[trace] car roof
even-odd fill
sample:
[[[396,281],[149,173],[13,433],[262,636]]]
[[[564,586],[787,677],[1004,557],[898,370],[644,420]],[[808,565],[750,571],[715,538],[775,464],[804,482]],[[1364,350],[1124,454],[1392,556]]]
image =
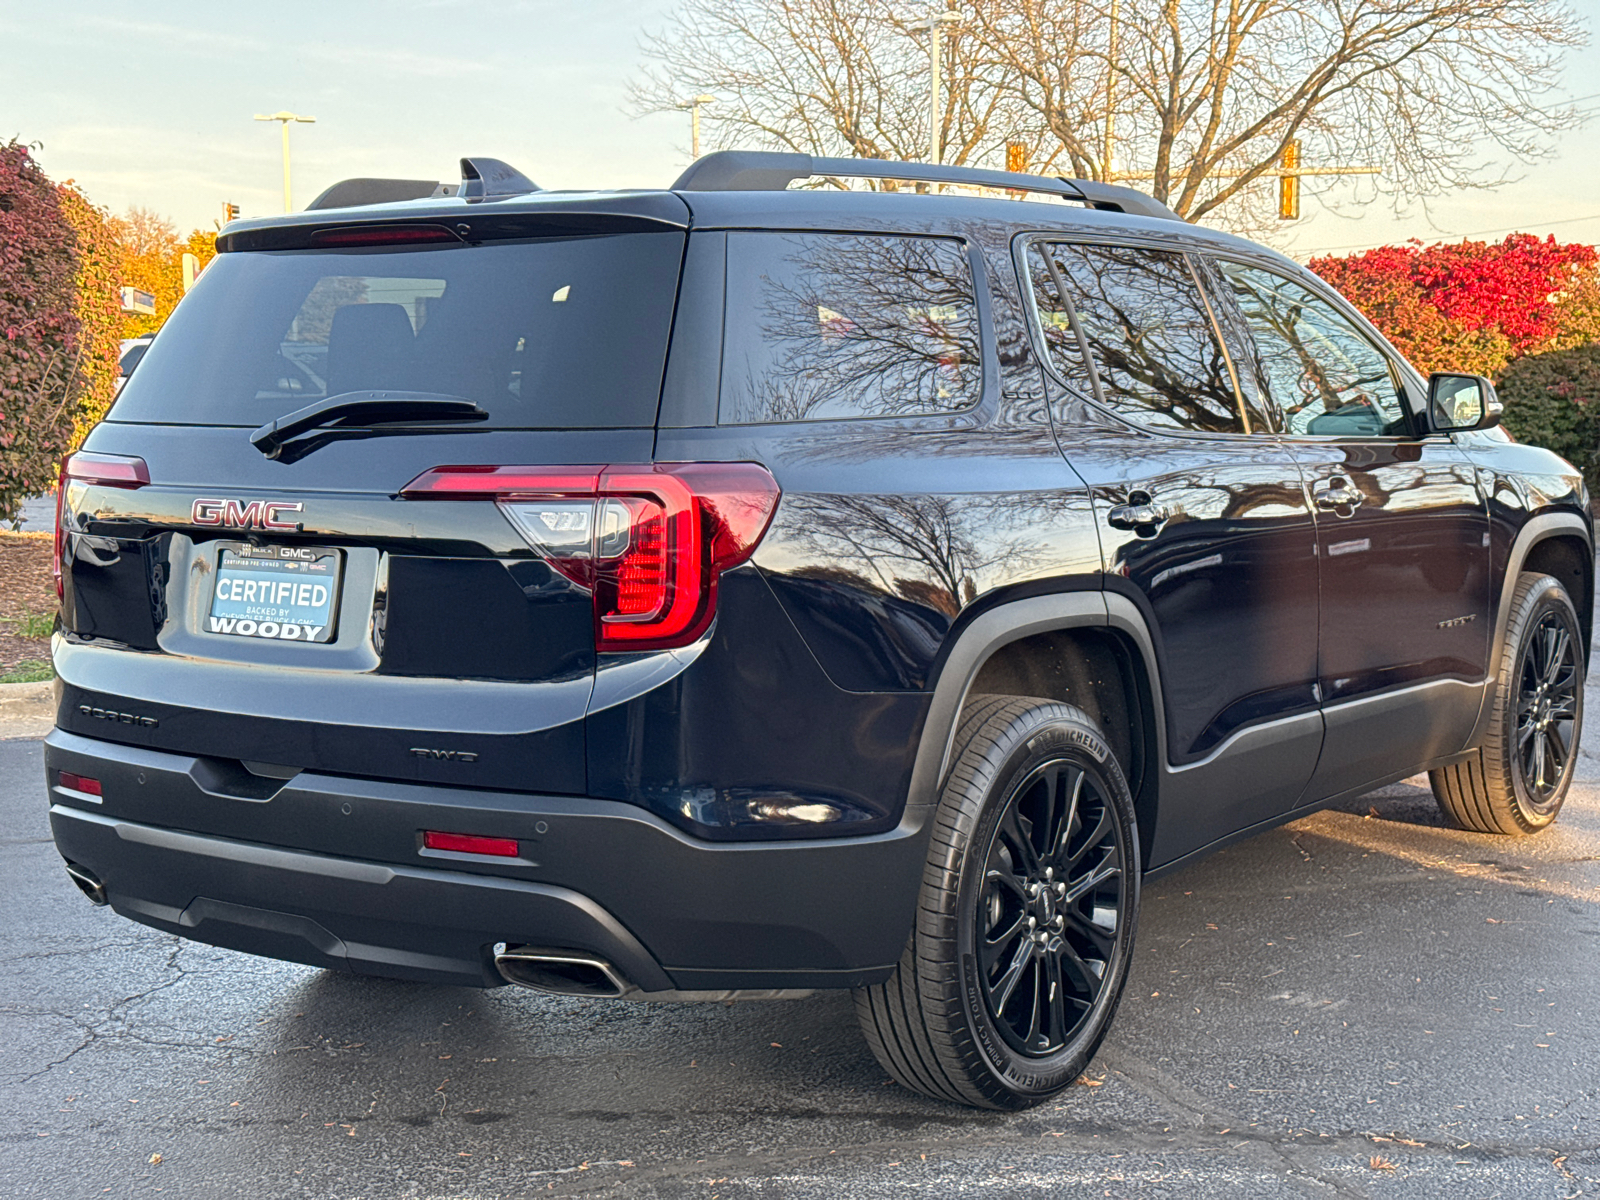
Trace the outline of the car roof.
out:
[[[1129,189],[1075,180],[875,160],[842,160],[757,152],[718,152],[697,161],[670,189],[543,191],[512,167],[492,159],[464,159],[462,185],[438,185],[426,196],[427,181],[363,179],[334,184],[303,212],[231,222],[218,237],[219,252],[307,245],[314,232],[332,227],[419,222],[443,225],[470,240],[523,236],[535,232],[595,233],[628,229],[789,230],[932,234],[988,225],[1011,232],[1059,233],[1075,238],[1109,237],[1192,247],[1262,259],[1300,275],[1305,270],[1279,253],[1237,236],[1186,222],[1157,201]],[[847,189],[836,186],[785,187],[786,183],[808,176],[831,179],[833,172],[870,178],[950,176],[954,183],[918,182],[917,188]],[[382,197],[387,184],[390,200],[343,207],[319,207],[351,196]],[[1021,197],[1039,193],[1053,194],[1049,201]],[[1018,198],[1004,194],[1015,181]]]

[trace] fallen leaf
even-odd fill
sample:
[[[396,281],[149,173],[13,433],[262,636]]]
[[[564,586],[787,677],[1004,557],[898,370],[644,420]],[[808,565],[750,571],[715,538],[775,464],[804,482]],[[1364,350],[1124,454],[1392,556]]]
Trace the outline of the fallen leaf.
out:
[[[773,1048],[782,1048],[782,1044],[774,1042],[769,1044]]]
[[[159,1164],[163,1161],[163,1156],[159,1153],[154,1153],[148,1158],[148,1163],[152,1165]]]
[[[1380,1156],[1372,1156],[1369,1161],[1369,1166],[1371,1170],[1392,1171],[1398,1170],[1396,1164]]]

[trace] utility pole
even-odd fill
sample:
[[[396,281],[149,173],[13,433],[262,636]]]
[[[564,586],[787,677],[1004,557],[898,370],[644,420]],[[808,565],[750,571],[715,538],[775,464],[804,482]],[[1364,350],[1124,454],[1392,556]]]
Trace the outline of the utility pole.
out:
[[[692,146],[692,159],[697,160],[700,156],[700,106],[715,102],[716,97],[709,94],[700,94],[677,105],[680,110],[688,110],[691,114]]]
[[[289,124],[293,122],[304,123],[315,123],[315,117],[296,115],[285,110],[271,115],[255,114],[255,121],[279,121],[282,128],[282,145],[284,196],[284,213],[292,212],[290,158]]]
[[[945,10],[913,23],[908,27],[914,32],[926,32],[929,36],[930,82],[930,164],[937,165],[942,162],[941,50],[941,37],[943,28],[959,23],[962,17],[957,13]]]
[[[1108,51],[1108,65],[1104,149],[1102,168],[1102,182],[1115,182],[1115,175],[1113,165],[1115,116],[1114,99],[1118,34],[1119,0],[1111,0]]]

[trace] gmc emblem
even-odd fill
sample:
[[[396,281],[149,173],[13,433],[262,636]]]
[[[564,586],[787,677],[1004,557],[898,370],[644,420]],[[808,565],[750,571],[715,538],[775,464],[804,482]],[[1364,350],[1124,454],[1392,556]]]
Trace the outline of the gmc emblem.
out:
[[[299,514],[303,512],[303,504],[299,502],[288,503],[253,500],[243,504],[239,500],[202,498],[194,500],[191,511],[191,523],[201,526],[224,526],[289,531],[298,531],[303,527],[299,521],[281,519],[283,513]]]

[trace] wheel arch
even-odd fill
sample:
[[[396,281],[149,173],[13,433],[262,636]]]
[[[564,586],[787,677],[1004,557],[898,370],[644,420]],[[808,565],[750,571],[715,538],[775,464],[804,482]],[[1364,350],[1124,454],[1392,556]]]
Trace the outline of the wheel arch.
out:
[[[1578,611],[1586,668],[1590,662],[1594,595],[1594,561],[1593,532],[1589,521],[1573,511],[1547,511],[1533,515],[1518,532],[1508,554],[1505,574],[1499,582],[1499,591],[1489,649],[1488,667],[1480,713],[1465,749],[1481,746],[1493,714],[1493,698],[1506,638],[1512,599],[1520,573],[1529,569],[1551,574],[1565,585]]]
[[[1584,637],[1585,660],[1587,664],[1592,631],[1594,550],[1591,524],[1575,512],[1547,511],[1533,515],[1517,533],[1508,555],[1505,575],[1499,582],[1499,593],[1491,644],[1490,681],[1497,676],[1499,658],[1504,645],[1511,601],[1519,574],[1525,570],[1537,570],[1551,574],[1562,581],[1577,608]]]
[[[1038,596],[1011,601],[980,614],[959,635],[941,665],[912,772],[908,809],[932,810],[953,761],[953,737],[971,696],[986,694],[1023,695],[1063,701],[1084,709],[1103,729],[1126,772],[1139,825],[1142,857],[1148,863],[1159,814],[1159,792],[1166,752],[1161,692],[1153,641],[1138,608],[1124,598],[1097,590]]]
[[[1508,571],[1508,582],[1514,586],[1516,575],[1524,571],[1535,571],[1553,576],[1562,583],[1576,607],[1583,636],[1583,650],[1587,666],[1589,659],[1592,628],[1594,593],[1593,550],[1580,533],[1557,527],[1550,530],[1528,546],[1520,564],[1515,571]],[[1503,635],[1503,623],[1497,617],[1497,630]],[[1502,645],[1497,638],[1496,650]]]

